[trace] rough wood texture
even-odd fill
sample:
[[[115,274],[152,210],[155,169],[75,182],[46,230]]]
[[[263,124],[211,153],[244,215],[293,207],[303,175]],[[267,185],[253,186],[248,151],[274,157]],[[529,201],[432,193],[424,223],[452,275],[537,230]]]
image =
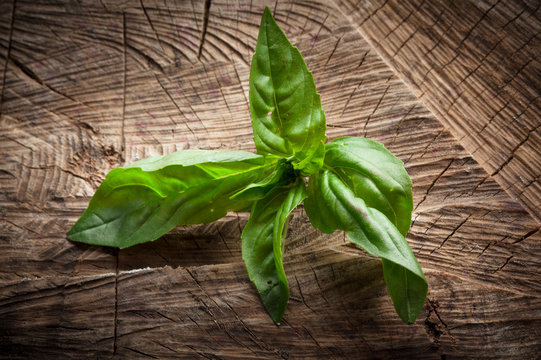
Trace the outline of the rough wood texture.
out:
[[[487,172],[493,178],[513,197],[520,200],[537,220],[541,220],[541,39],[541,3],[537,1],[502,1],[498,0],[466,1],[380,0],[361,2],[346,0],[340,2],[340,11],[346,14],[376,49],[410,86],[413,91],[459,140],[464,147]]]
[[[541,233],[539,223],[530,213],[539,197],[538,181],[521,185],[523,205],[506,194],[506,179],[530,156],[538,159],[538,130],[533,130],[538,106],[534,99],[515,123],[505,123],[511,134],[527,139],[517,152],[491,145],[502,125],[498,115],[482,130],[486,137],[474,153],[471,138],[459,136],[463,126],[477,127],[495,114],[487,109],[499,109],[502,96],[510,101],[500,114],[525,106],[525,94],[508,90],[481,102],[469,95],[454,101],[456,110],[442,116],[436,105],[444,87],[436,81],[444,74],[455,84],[468,75],[437,68],[412,92],[400,77],[414,84],[420,70],[402,57],[415,44],[434,46],[432,40],[387,36],[375,51],[362,34],[374,42],[377,14],[393,11],[410,27],[409,19],[432,22],[425,4],[421,13],[386,2],[378,12],[372,3],[352,11],[347,3],[281,1],[274,5],[277,21],[304,56],[315,78],[328,119],[328,136],[366,136],[382,142],[405,162],[414,184],[414,220],[408,239],[429,281],[428,301],[414,326],[401,323],[384,288],[380,262],[347,243],[342,232],[326,235],[312,229],[302,208],[294,212],[286,248],[285,264],[292,296],[282,326],[272,324],[249,281],[240,256],[240,233],[248,215],[233,213],[213,224],[178,228],[156,241],[119,251],[70,243],[64,235],[86,206],[97,185],[111,168],[148,156],[189,148],[254,150],[247,102],[249,67],[264,3],[213,1],[200,2],[104,1],[62,4],[18,0],[0,5],[0,65],[3,69],[0,129],[0,356],[8,358],[266,358],[535,358],[540,353],[541,307]],[[535,58],[508,85],[536,91]],[[459,4],[446,8],[454,26],[467,27],[475,15]],[[537,23],[511,33],[501,44],[523,44]],[[487,77],[475,71],[461,83],[470,91],[484,86]],[[496,175],[479,154],[512,160]],[[459,58],[478,55],[468,40],[460,42]],[[494,74],[500,69],[480,59],[482,70]],[[453,35],[442,35],[441,45],[457,41]],[[488,14],[478,23],[493,26]],[[391,46],[398,46],[397,54],[385,52]],[[480,116],[473,121],[468,108]]]

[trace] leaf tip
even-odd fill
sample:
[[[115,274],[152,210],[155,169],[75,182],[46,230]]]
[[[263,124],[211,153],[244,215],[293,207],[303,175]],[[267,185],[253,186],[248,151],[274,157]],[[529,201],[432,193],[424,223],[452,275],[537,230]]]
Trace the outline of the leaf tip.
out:
[[[79,220],[75,222],[67,233],[67,238],[71,241],[77,241],[75,234],[76,236],[79,232],[78,227],[79,227],[80,219],[77,219]]]
[[[268,8],[270,7],[265,7],[265,9],[262,16],[262,23],[266,22],[267,23],[272,23],[276,24],[272,11]]]
[[[276,325],[280,327],[281,323],[285,310],[284,308],[284,311],[270,312],[269,310],[268,312],[271,317],[271,318]]]
[[[405,324],[410,325],[414,324],[419,314],[420,313],[410,313],[404,314],[398,313],[398,314],[401,319]]]

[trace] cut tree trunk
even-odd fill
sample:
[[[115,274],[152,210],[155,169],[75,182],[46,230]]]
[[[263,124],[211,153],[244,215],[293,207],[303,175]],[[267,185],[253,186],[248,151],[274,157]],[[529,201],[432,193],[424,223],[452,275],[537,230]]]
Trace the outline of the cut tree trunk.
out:
[[[539,34],[541,27],[539,4],[513,2],[373,1],[354,5],[351,1],[277,2],[269,5],[282,29],[302,53],[313,75],[327,116],[327,137],[364,136],[381,142],[404,162],[413,182],[414,207],[412,227],[407,238],[430,283],[427,301],[415,325],[406,325],[398,318],[385,288],[380,262],[348,243],[341,231],[328,236],[312,228],[301,206],[290,221],[284,261],[292,295],[282,324],[277,327],[266,313],[241,261],[240,234],[248,215],[232,213],[211,225],[181,226],[156,241],[119,251],[69,242],[66,235],[109,170],[152,155],[160,155],[183,149],[238,149],[254,151],[248,100],[249,68],[265,3],[258,1],[91,1],[59,3],[16,0],[0,3],[0,358],[208,358],[212,359],[361,358],[536,358],[541,353],[541,267],[540,102]]]

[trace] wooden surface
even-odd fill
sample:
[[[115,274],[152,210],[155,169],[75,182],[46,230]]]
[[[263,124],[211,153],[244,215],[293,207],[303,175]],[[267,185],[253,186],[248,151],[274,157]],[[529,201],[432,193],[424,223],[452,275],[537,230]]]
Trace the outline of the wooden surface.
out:
[[[539,3],[407,3],[371,1],[354,6],[349,1],[281,2],[269,4],[279,24],[302,53],[314,75],[327,116],[329,139],[344,135],[365,136],[382,142],[405,162],[413,183],[415,209],[408,239],[429,281],[429,297],[416,323],[409,326],[400,321],[385,290],[380,262],[347,243],[341,231],[328,236],[312,229],[302,208],[294,211],[286,247],[285,265],[292,295],[282,326],[275,326],[265,312],[243,266],[240,253],[240,233],[248,214],[232,214],[213,224],[177,228],[159,240],[120,251],[71,243],[65,234],[87,205],[93,192],[110,169],[149,156],[189,148],[254,150],[247,99],[249,67],[264,3],[256,1],[90,1],[62,3],[15,0],[0,3],[0,155],[0,358],[208,358],[212,359],[311,358],[536,358],[541,350],[541,282],[539,77]]]
[[[498,182],[513,198],[518,199],[536,220],[541,221],[541,55],[541,1],[471,1],[378,0],[362,2],[362,6],[357,6],[356,1],[344,0],[340,9],[343,14],[347,14],[370,43],[446,127],[485,170],[489,176]]]

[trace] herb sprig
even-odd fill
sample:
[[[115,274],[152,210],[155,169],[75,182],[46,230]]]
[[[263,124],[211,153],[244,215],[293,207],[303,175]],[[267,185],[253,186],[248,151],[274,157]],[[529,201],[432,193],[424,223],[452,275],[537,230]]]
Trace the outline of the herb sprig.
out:
[[[378,142],[360,137],[342,137],[325,144],[325,114],[313,78],[297,48],[291,44],[266,7],[262,17],[256,49],[251,63],[249,97],[256,154],[240,151],[183,150],[164,156],[151,157],[110,171],[92,198],[87,209],[67,234],[71,240],[90,244],[123,248],[157,239],[177,226],[212,222],[226,215],[227,211],[251,210],[250,218],[242,233],[242,255],[249,277],[259,292],[264,305],[274,322],[280,323],[289,300],[289,288],[283,265],[284,242],[290,213],[303,202],[308,217],[313,226],[326,233],[344,229],[349,240],[370,254],[382,258],[384,279],[398,315],[405,323],[415,322],[425,300],[428,287],[422,271],[405,238],[410,227],[413,204],[411,181],[402,162]]]

